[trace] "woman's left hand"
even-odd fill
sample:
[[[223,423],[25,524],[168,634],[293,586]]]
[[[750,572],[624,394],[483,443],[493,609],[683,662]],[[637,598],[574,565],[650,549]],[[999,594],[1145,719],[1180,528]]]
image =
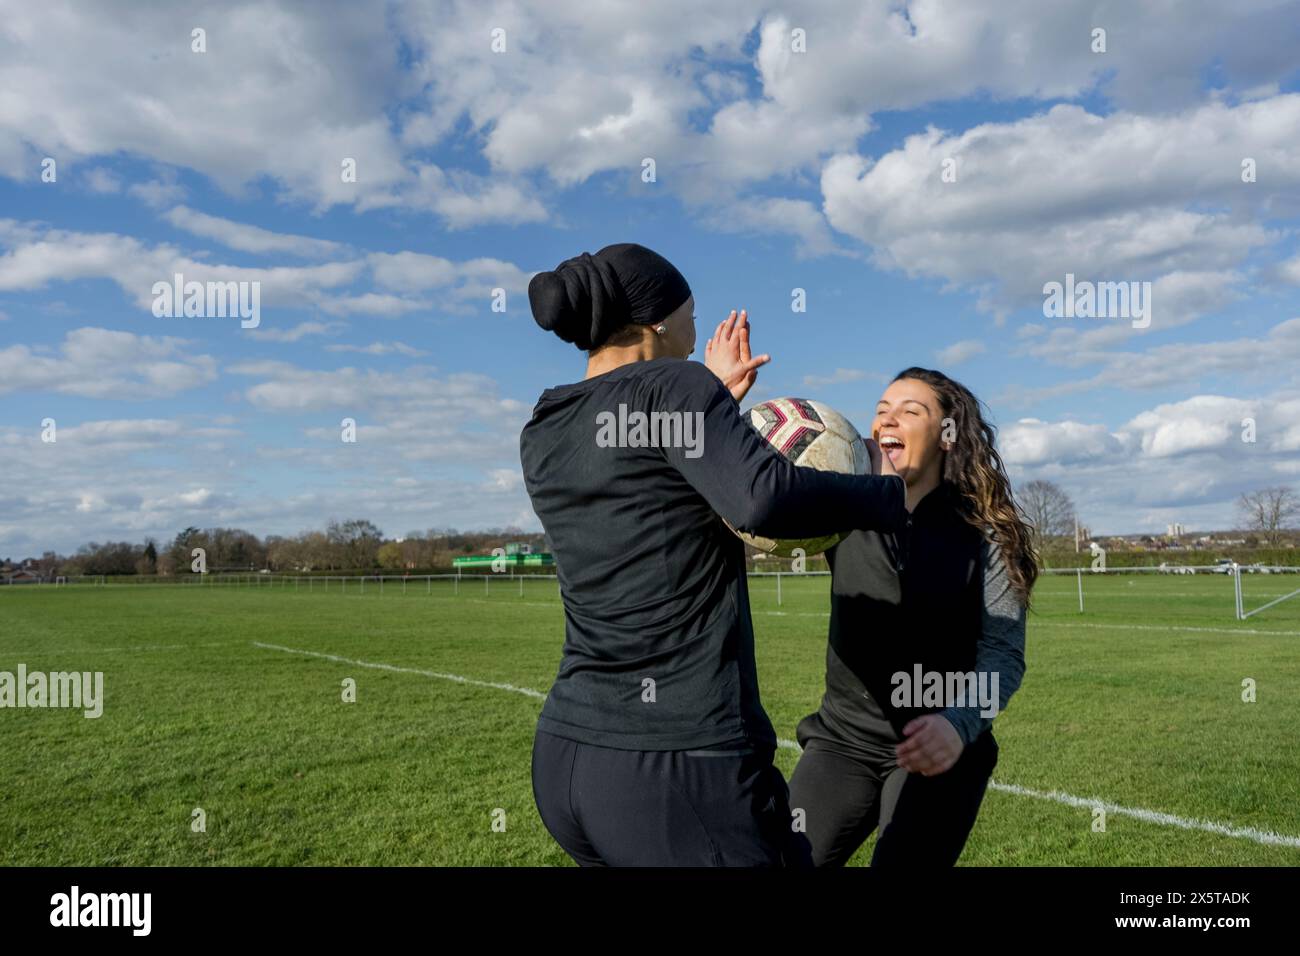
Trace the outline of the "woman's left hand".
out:
[[[945,772],[957,762],[964,748],[964,744],[954,726],[940,714],[929,714],[914,719],[903,727],[902,732],[906,739],[896,746],[898,764],[906,770],[928,776],[934,776]]]
[[[704,364],[722,381],[737,402],[741,401],[756,379],[757,369],[771,360],[769,355],[751,356],[749,341],[749,330],[746,312],[742,310],[737,320],[737,313],[733,309],[728,319],[719,324],[713,337],[706,343]]]

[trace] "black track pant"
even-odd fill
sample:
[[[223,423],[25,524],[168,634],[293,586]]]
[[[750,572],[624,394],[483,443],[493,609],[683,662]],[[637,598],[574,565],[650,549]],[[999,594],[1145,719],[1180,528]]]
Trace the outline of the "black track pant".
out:
[[[772,750],[626,751],[580,743],[538,730],[531,761],[534,796],[542,821],[559,844],[581,866],[811,866],[807,839],[793,831],[786,781],[772,762]]]
[[[945,773],[930,777],[908,772],[897,765],[894,750],[897,737],[849,737],[829,730],[818,712],[802,720],[796,733],[803,752],[790,781],[790,805],[796,811],[803,809],[815,866],[843,866],[876,827],[881,828],[871,862],[873,866],[940,868],[955,865],[975,821],[999,751],[991,731],[987,731],[965,748],[957,762]]]

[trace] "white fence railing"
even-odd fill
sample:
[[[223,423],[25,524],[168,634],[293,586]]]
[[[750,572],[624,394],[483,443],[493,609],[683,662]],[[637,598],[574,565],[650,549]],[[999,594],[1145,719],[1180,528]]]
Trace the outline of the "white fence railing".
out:
[[[404,594],[423,585],[426,594],[432,594],[434,582],[450,582],[452,594],[471,593],[481,585],[484,594],[500,593],[504,586],[524,597],[526,582],[551,582],[559,594],[557,574],[519,573],[513,569],[501,572],[388,575],[297,575],[266,572],[237,574],[221,573],[196,574],[164,578],[141,576],[61,576],[53,580],[26,581],[9,585],[15,589],[58,586],[201,588],[272,588],[365,594],[368,589],[381,595],[394,588]],[[1059,568],[1042,570],[1043,575],[1069,575],[1076,576],[1079,612],[1085,613],[1085,578],[1095,575],[1222,574],[1233,582],[1234,617],[1242,621],[1300,595],[1300,588],[1278,595],[1259,607],[1247,610],[1242,587],[1242,574],[1300,574],[1300,566],[1220,565],[1166,565],[1161,567]],[[783,584],[792,578],[830,578],[830,571],[749,571],[748,579],[774,580],[777,605],[784,604]]]
[[[1108,575],[1139,574],[1219,574],[1229,577],[1233,582],[1234,615],[1237,620],[1245,620],[1252,616],[1277,605],[1300,594],[1300,588],[1280,596],[1257,608],[1246,610],[1241,578],[1243,574],[1300,574],[1300,567],[1256,564],[1244,566],[1234,563],[1207,565],[1173,565],[1111,568],[1099,567],[1059,569],[1044,569],[1043,574],[1075,575],[1078,582],[1079,613],[1084,613],[1085,607],[1083,582],[1085,575],[1099,574]]]
[[[28,581],[12,584],[16,588],[71,585],[136,588],[146,587],[181,588],[239,587],[246,588],[292,588],[300,590],[353,590],[365,593],[367,585],[383,594],[384,588],[400,586],[403,591],[423,581],[430,592],[434,581],[450,581],[456,594],[463,587],[473,587],[480,578],[489,590],[493,581],[517,583],[521,589],[524,581],[559,581],[555,574],[521,574],[510,572],[477,574],[371,575],[298,575],[267,573],[227,574],[221,573],[199,574],[164,577],[133,575],[114,576],[96,575],[62,577],[56,580]]]

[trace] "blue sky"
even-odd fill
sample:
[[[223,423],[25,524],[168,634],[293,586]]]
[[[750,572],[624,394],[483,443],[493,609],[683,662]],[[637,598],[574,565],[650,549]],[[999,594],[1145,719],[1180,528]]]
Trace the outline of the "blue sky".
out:
[[[1057,480],[1096,533],[1232,526],[1241,491],[1300,482],[1300,161],[1300,4],[1184,4],[1178,12],[1121,3],[877,3],[658,5],[325,3],[50,3],[6,10],[0,27],[0,317],[0,557],[72,549],[87,540],[169,538],[191,523],[289,535],[335,518],[368,517],[391,535],[432,527],[537,526],[520,481],[516,437],[541,389],[581,377],[585,356],[534,325],[525,293],[531,274],[612,242],[637,241],[668,256],[691,282],[702,336],[733,307],[749,309],[756,348],[773,353],[750,400],[794,394],[824,399],[864,427],[887,376],[912,363],[944,369],[989,405],[1014,480]],[[245,330],[235,318],[155,318],[150,307],[152,284],[180,270],[195,280],[262,282],[261,326]],[[1152,282],[1152,325],[1136,330],[1126,318],[1046,318],[1041,287],[1070,273],[1097,282]],[[357,420],[358,442],[339,441],[342,418]],[[807,290],[807,313],[791,312],[791,289]],[[341,182],[342,159],[357,160],[357,182]],[[655,158],[657,182],[641,182],[642,158]],[[506,313],[490,310],[492,289],[505,290]],[[492,29],[505,29],[506,52],[491,51]],[[43,159],[56,161],[57,181],[41,181]],[[40,440],[45,418],[56,421],[56,442]],[[206,52],[192,50],[193,28],[205,29]],[[1242,160],[1254,160],[1256,181],[1242,182]],[[1255,421],[1256,441],[1242,442],[1244,419]],[[806,52],[792,50],[793,30],[804,29]],[[1094,51],[1093,29],[1105,29],[1106,51]]]

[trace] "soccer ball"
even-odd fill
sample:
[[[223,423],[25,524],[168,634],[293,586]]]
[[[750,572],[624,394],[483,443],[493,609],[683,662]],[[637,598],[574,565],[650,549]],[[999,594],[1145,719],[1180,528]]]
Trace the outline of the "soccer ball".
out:
[[[821,402],[798,398],[779,398],[755,406],[742,414],[768,444],[796,465],[847,474],[868,474],[870,460],[865,443],[858,431],[845,417]],[[778,540],[737,532],[741,539],[762,552],[783,557],[791,557],[795,549],[801,549],[806,557],[819,553],[833,546],[848,534],[847,530],[838,534],[817,538],[790,540]]]

